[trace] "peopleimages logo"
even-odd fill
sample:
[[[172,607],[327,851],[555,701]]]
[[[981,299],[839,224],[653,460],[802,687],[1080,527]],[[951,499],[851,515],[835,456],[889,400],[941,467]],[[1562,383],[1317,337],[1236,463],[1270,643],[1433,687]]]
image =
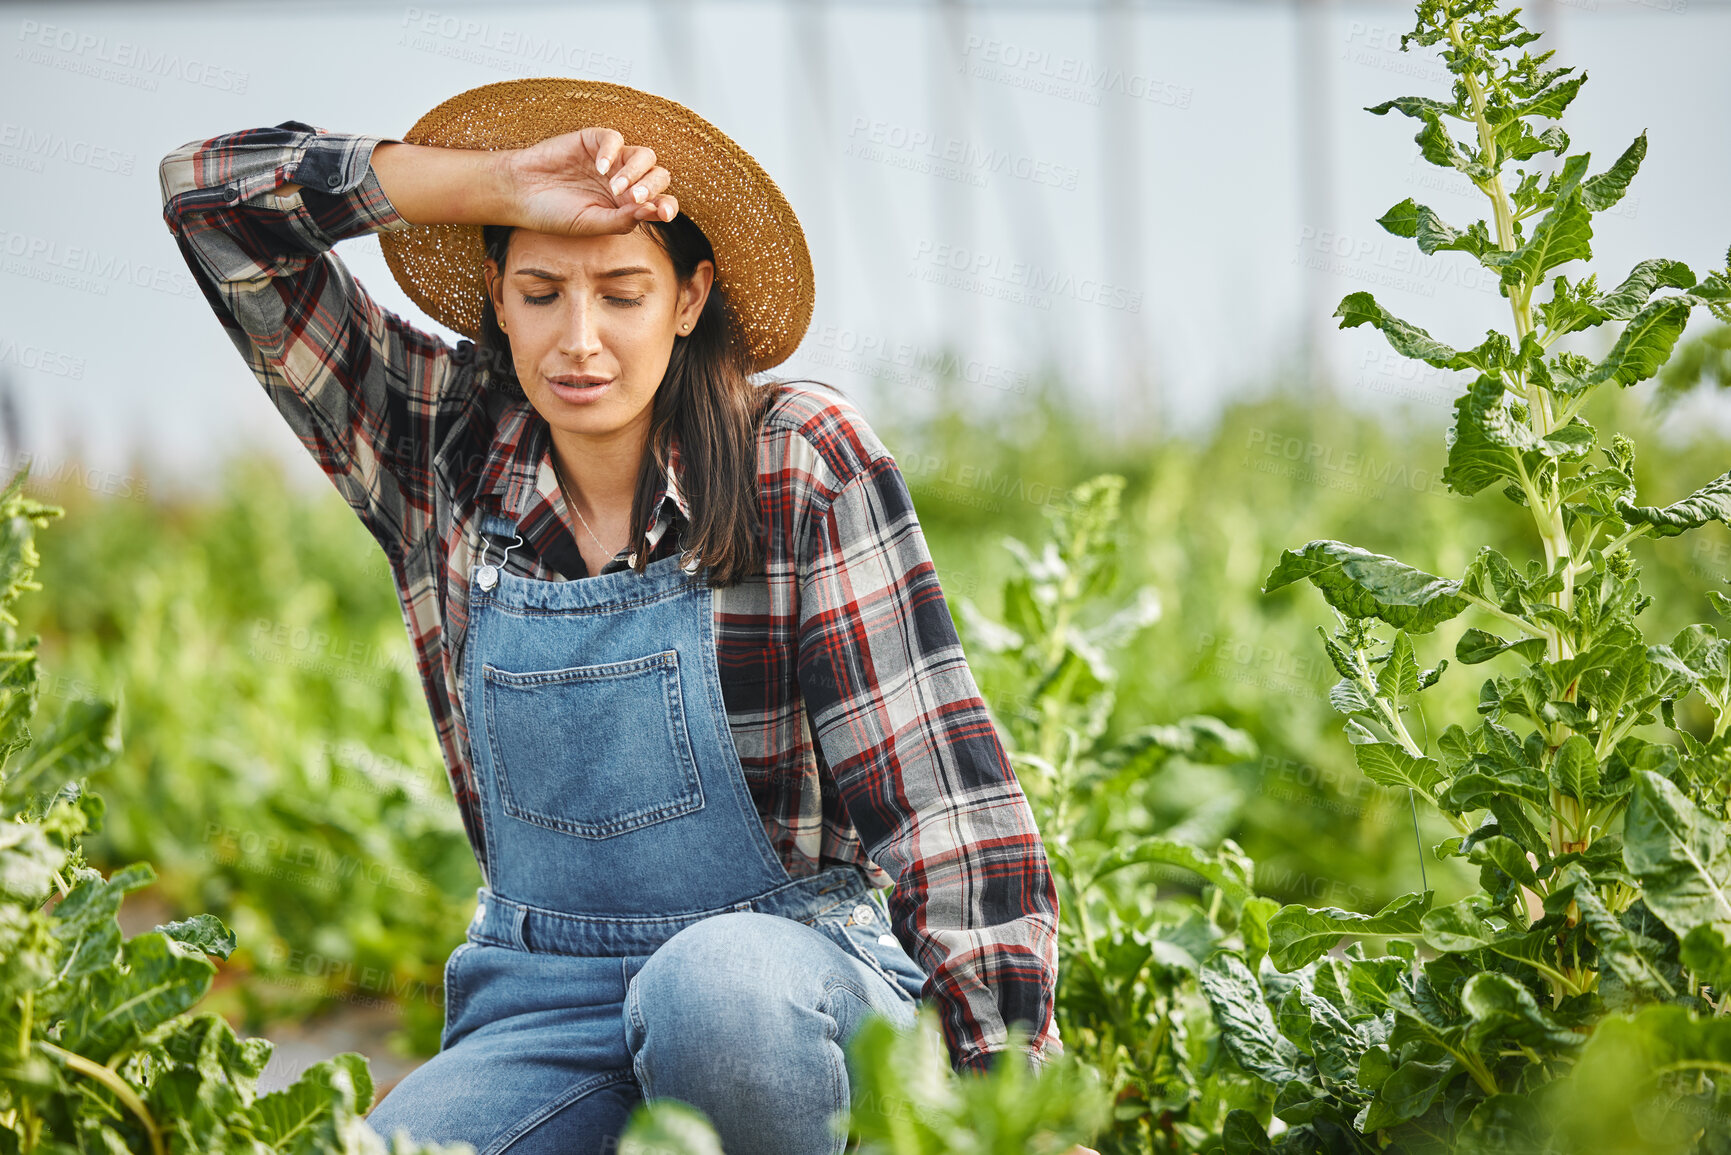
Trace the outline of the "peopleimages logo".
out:
[[[8,121],[0,122],[0,163],[42,172],[42,161],[51,160],[124,176],[133,173],[135,165],[135,154],[49,130],[42,130]]]
[[[969,35],[965,42],[959,71],[972,76],[1089,104],[1099,104],[1101,93],[1110,93],[1182,109],[1189,108],[1195,91],[1187,86],[1170,83],[1122,68],[1096,64],[1080,57],[1056,55],[1044,49],[1020,46],[1012,42]]]
[[[1083,303],[1139,314],[1143,298],[1142,290],[1133,290],[1090,277],[1078,277],[1071,273],[950,244],[921,240],[916,243],[910,275],[926,282],[942,284],[1050,310],[1054,297],[1064,297]]]
[[[174,79],[215,90],[245,95],[249,74],[166,49],[156,49],[135,42],[26,19],[21,22],[17,38],[21,45],[15,54],[15,58],[156,92],[160,78]]]
[[[526,74],[544,71],[548,65],[618,83],[628,83],[632,69],[632,60],[551,36],[488,21],[471,19],[411,6],[405,10],[399,44],[413,49],[494,68]]]

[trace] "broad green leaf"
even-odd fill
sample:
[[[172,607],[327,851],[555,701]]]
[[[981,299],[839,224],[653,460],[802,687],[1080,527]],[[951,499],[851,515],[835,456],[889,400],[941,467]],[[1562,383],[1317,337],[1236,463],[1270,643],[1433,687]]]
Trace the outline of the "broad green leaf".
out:
[[[1333,316],[1341,318],[1339,328],[1346,329],[1369,323],[1381,330],[1391,346],[1402,355],[1427,362],[1438,368],[1451,368],[1457,355],[1453,349],[1431,338],[1428,333],[1390,314],[1377,302],[1371,293],[1361,291],[1349,295],[1342,300]]]
[[[1581,734],[1573,734],[1558,749],[1552,768],[1552,783],[1560,791],[1584,802],[1591,802],[1598,795],[1600,774],[1592,743]]]
[[[1476,1047],[1495,1039],[1507,1039],[1534,1046],[1569,1051],[1584,1044],[1586,1037],[1564,1028],[1539,1007],[1531,991],[1506,974],[1485,972],[1473,976],[1466,984],[1461,996],[1462,1010],[1473,1020],[1466,1036],[1467,1045]]]
[[[1359,1116],[1359,1126],[1364,1133],[1370,1134],[1423,1115],[1436,1099],[1445,1079],[1457,1068],[1453,1062],[1429,1063],[1410,1060],[1397,1067],[1378,1087],[1374,1098]]]
[[[1267,1133],[1267,1129],[1252,1112],[1241,1108],[1233,1108],[1227,1114],[1221,1133],[1224,1150],[1239,1155],[1276,1155],[1276,1148]]]
[[[1394,109],[1410,117],[1422,118],[1427,115],[1438,116],[1451,114],[1453,109],[1452,104],[1425,97],[1409,97],[1393,98],[1374,106],[1368,106],[1365,110],[1380,116]]]
[[[1653,292],[1660,287],[1669,287],[1686,290],[1695,286],[1695,277],[1687,265],[1678,261],[1660,258],[1640,261],[1617,288],[1594,302],[1605,319],[1629,320],[1648,304]]]
[[[1398,897],[1373,916],[1332,907],[1313,909],[1298,905],[1285,906],[1269,921],[1270,957],[1279,971],[1290,972],[1318,959],[1345,935],[1386,935],[1412,937],[1420,933],[1420,919],[1429,908],[1431,891]]]
[[[1512,652],[1530,662],[1538,660],[1546,651],[1547,644],[1544,638],[1524,637],[1511,641],[1477,628],[1467,628],[1458,641],[1455,653],[1458,660],[1465,664],[1478,664],[1489,660],[1505,652]]]
[[[1261,959],[1266,956],[1269,948],[1268,921],[1279,910],[1279,904],[1273,899],[1261,896],[1255,896],[1245,901],[1241,909],[1238,928],[1240,936],[1244,943],[1244,953],[1246,962],[1253,974],[1260,966]]]
[[[1,793],[10,798],[29,792],[52,792],[69,780],[88,776],[110,764],[121,750],[119,713],[114,702],[98,699],[75,698],[68,701],[58,716],[33,742],[7,774]]]
[[[169,939],[208,954],[227,960],[237,946],[235,934],[213,915],[206,913],[153,928]]]
[[[1421,933],[1425,942],[1435,949],[1447,952],[1461,952],[1477,950],[1488,946],[1502,933],[1483,919],[1482,912],[1484,900],[1480,895],[1471,895],[1459,902],[1428,911],[1421,920]]]
[[[1674,784],[1650,770],[1638,770],[1634,776],[1634,788],[1625,818],[1624,858],[1629,871],[1641,881],[1645,903],[1679,938],[1687,935],[1696,925],[1731,921],[1731,853],[1727,847],[1725,822],[1701,812]]]
[[[1219,1026],[1221,1042],[1243,1069],[1278,1087],[1304,1077],[1300,1052],[1275,1027],[1274,1018],[1262,998],[1261,989],[1242,958],[1229,951],[1218,951],[1205,962],[1198,979]]]
[[[1716,999],[1731,988],[1731,923],[1703,923],[1692,928],[1688,934],[1682,937],[1680,948],[1681,961],[1700,981],[1712,986]]]
[[[1515,118],[1539,117],[1556,120],[1561,118],[1563,112],[1573,100],[1586,79],[1584,74],[1547,87],[1531,98],[1516,103],[1511,111]]]
[[[1432,798],[1435,787],[1444,780],[1439,762],[1430,758],[1415,758],[1399,746],[1387,743],[1358,744],[1354,749],[1359,769],[1370,780],[1384,786],[1414,788],[1424,794],[1427,799]]]
[[[1378,222],[1391,234],[1415,240],[1421,251],[1428,255],[1447,250],[1465,251],[1477,256],[1495,245],[1488,235],[1484,221],[1475,222],[1465,230],[1458,230],[1444,222],[1429,206],[1419,204],[1409,198],[1390,208]]]
[[[80,995],[69,1004],[60,1045],[99,1062],[105,1062],[112,1053],[132,1039],[187,1010],[204,995],[216,968],[201,956],[193,956],[177,949],[161,934],[150,933],[130,939],[122,946],[121,969],[95,971],[81,980]]]
[[[1397,703],[1402,699],[1419,692],[1418,668],[1410,636],[1403,630],[1397,630],[1388,656],[1377,676],[1378,694]]]
[[[1129,846],[1115,848],[1100,859],[1092,869],[1089,886],[1112,873],[1136,864],[1155,863],[1177,866],[1201,876],[1220,890],[1228,903],[1235,909],[1253,894],[1250,878],[1252,867],[1249,859],[1231,849],[1223,852],[1210,853],[1195,846],[1160,838],[1142,839]]]
[[[122,951],[122,931],[116,919],[126,893],[148,885],[155,877],[154,870],[146,863],[134,863],[103,880],[99,876],[80,883],[54,909],[51,929],[62,953],[56,965],[56,982],[65,983],[116,966]]]
[[[1591,257],[1591,241],[1593,234],[1590,211],[1585,207],[1580,190],[1573,187],[1555,203],[1533,229],[1524,244],[1507,255],[1489,263],[1502,268],[1502,279],[1505,285],[1525,284],[1536,285],[1551,269],[1573,260],[1583,260]]]
[[[1689,318],[1692,302],[1680,297],[1665,297],[1651,301],[1630,319],[1606,358],[1586,374],[1588,384],[1600,384],[1610,380],[1627,387],[1653,376],[1669,357]]]
[[[1731,470],[1694,493],[1667,507],[1636,506],[1631,502],[1621,499],[1617,504],[1618,511],[1628,525],[1647,524],[1652,526],[1656,537],[1676,536],[1712,521],[1731,524]]]
[[[1631,180],[1636,174],[1645,156],[1649,144],[1644,130],[1625,150],[1611,168],[1602,173],[1587,179],[1582,186],[1583,201],[1587,208],[1595,212],[1603,211],[1612,207],[1623,197]]]
[[[1525,850],[1510,838],[1500,835],[1495,835],[1475,842],[1467,853],[1468,860],[1479,865],[1490,865],[1536,892],[1538,888],[1538,878]]]
[[[311,1065],[297,1082],[283,1090],[259,1097],[254,1107],[258,1125],[257,1137],[273,1151],[291,1155],[314,1155],[340,1146],[342,1125],[350,1119],[364,1115],[371,1107],[373,1084],[363,1055],[347,1053]]]
[[[1288,549],[1265,580],[1262,592],[1271,592],[1300,579],[1310,579],[1330,604],[1351,618],[1377,617],[1393,626],[1416,633],[1427,632],[1461,613],[1468,603],[1458,595],[1459,583],[1430,575],[1391,558],[1337,541],[1313,540],[1297,551]]]
[[[1456,417],[1445,437],[1449,457],[1441,477],[1451,488],[1469,497],[1487,487],[1516,478],[1521,453],[1537,445],[1537,440],[1526,426],[1514,418],[1504,403],[1505,387],[1499,378],[1483,374],[1454,404]]]

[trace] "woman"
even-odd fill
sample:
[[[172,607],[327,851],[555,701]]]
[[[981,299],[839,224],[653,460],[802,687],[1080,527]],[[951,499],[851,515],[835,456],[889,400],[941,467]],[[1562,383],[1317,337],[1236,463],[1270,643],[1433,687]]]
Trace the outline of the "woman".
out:
[[[638,1098],[677,1097],[706,1111],[730,1151],[840,1152],[832,1119],[849,1104],[843,1048],[870,1012],[909,1024],[921,998],[936,1001],[954,1067],[984,1070],[1020,1021],[1031,1063],[1062,1050],[1052,1019],[1057,899],[1033,819],[967,668],[901,474],[854,406],[824,389],[750,379],[792,354],[811,318],[811,268],[797,220],[769,176],[734,143],[681,105],[620,85],[550,79],[483,85],[435,108],[402,140],[328,133],[294,121],[190,143],[161,162],[165,217],[208,300],[272,400],[388,555],[453,787],[486,881],[466,937],[447,963],[442,1051],[396,1086],[372,1112],[378,1130],[514,1153],[609,1150]],[[379,308],[329,250],[339,240],[377,232],[398,282],[432,316],[472,339],[451,345]]]

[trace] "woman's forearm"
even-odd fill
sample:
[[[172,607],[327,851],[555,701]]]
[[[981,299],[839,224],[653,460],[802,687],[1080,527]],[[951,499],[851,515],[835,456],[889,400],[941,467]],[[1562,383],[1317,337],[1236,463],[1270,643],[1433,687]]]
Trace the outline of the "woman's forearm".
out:
[[[371,162],[381,188],[397,212],[412,224],[515,224],[515,200],[505,162],[510,152],[434,147],[382,141],[373,150]]]

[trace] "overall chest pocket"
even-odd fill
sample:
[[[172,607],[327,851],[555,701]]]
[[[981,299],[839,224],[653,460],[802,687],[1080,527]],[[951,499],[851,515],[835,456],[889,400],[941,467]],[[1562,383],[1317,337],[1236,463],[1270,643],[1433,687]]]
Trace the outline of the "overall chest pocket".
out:
[[[672,650],[608,664],[514,673],[483,663],[485,709],[504,811],[521,821],[586,838],[608,838],[687,814],[704,806],[704,796],[686,728],[677,651]]]

